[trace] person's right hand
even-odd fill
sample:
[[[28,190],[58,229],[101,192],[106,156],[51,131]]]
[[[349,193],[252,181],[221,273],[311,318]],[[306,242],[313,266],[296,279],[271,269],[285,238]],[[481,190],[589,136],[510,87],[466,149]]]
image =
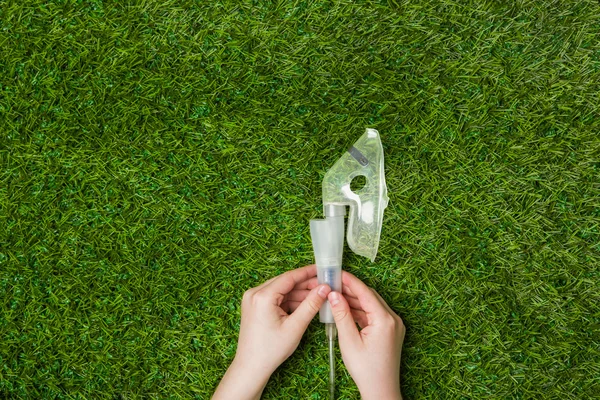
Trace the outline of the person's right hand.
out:
[[[344,271],[342,276],[343,290],[343,295],[337,292],[332,292],[328,295],[338,332],[341,355],[348,371],[354,380],[364,400],[397,400],[402,398],[400,387],[400,363],[402,346],[405,334],[405,327],[400,317],[394,313],[377,292],[367,286],[353,275]],[[361,328],[360,332],[357,328],[356,322]]]

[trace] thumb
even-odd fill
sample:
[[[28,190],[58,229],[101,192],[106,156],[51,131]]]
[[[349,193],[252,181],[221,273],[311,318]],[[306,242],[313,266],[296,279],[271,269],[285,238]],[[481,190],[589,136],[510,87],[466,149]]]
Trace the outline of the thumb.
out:
[[[296,327],[304,332],[314,317],[319,311],[321,307],[324,303],[331,289],[328,285],[324,284],[318,286],[311,290],[311,291],[294,312],[289,316],[288,320]]]
[[[347,346],[354,346],[360,339],[360,335],[357,328],[348,303],[344,297],[338,292],[331,292],[328,296],[329,301],[338,332],[340,348]]]

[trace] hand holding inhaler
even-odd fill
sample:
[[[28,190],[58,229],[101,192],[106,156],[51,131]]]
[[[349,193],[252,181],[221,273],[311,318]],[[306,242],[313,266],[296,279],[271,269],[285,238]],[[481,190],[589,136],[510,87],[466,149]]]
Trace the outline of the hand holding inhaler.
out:
[[[401,320],[386,304],[373,289],[369,288],[357,278],[346,272],[342,273],[343,296],[338,292],[331,292],[328,286],[318,284],[315,265],[310,265],[280,275],[245,293],[242,302],[242,320],[236,355],[213,396],[213,400],[250,400],[259,399],[265,386],[273,371],[293,352],[310,321],[328,297],[331,307],[331,311],[339,332],[339,343],[343,361],[358,387],[363,399],[400,399],[399,370],[404,327]],[[356,329],[356,322],[362,330]]]
[[[222,380],[212,399],[258,399],[271,375],[279,365],[289,357],[297,347],[304,332],[325,301],[331,290],[328,285],[318,285],[315,264],[289,271],[245,292],[242,301],[242,314],[238,346],[234,360]]]

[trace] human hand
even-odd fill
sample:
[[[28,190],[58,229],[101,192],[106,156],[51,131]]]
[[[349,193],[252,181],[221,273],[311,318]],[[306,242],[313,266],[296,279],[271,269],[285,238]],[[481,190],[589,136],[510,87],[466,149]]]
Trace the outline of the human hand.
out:
[[[325,301],[331,290],[328,285],[318,285],[315,264],[289,271],[245,292],[242,301],[242,314],[238,346],[234,360],[214,394],[213,399],[252,399],[259,398],[270,376],[281,363],[290,356],[297,347],[304,332]]]
[[[353,275],[344,271],[342,276],[343,290],[343,295],[337,292],[331,292],[328,297],[336,324],[338,332],[339,342],[342,358],[348,371],[354,380],[364,400],[376,399],[381,400],[397,400],[402,398],[400,387],[400,363],[402,347],[405,334],[405,327],[400,317],[394,313],[377,292],[367,286]],[[360,332],[356,326],[356,322],[361,328]]]

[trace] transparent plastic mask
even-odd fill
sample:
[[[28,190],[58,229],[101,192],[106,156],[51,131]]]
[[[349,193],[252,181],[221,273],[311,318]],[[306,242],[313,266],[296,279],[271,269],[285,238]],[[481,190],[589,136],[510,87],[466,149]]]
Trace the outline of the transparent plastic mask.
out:
[[[348,220],[347,239],[349,246],[354,253],[364,256],[374,261],[378,250],[383,217],[383,213],[388,204],[387,189],[385,181],[383,148],[381,142],[379,133],[373,129],[368,129],[359,139],[327,172],[323,181],[323,204],[325,209],[328,205],[346,205],[350,207]],[[351,190],[350,184],[354,178],[361,175],[366,179],[365,186],[355,192]]]

